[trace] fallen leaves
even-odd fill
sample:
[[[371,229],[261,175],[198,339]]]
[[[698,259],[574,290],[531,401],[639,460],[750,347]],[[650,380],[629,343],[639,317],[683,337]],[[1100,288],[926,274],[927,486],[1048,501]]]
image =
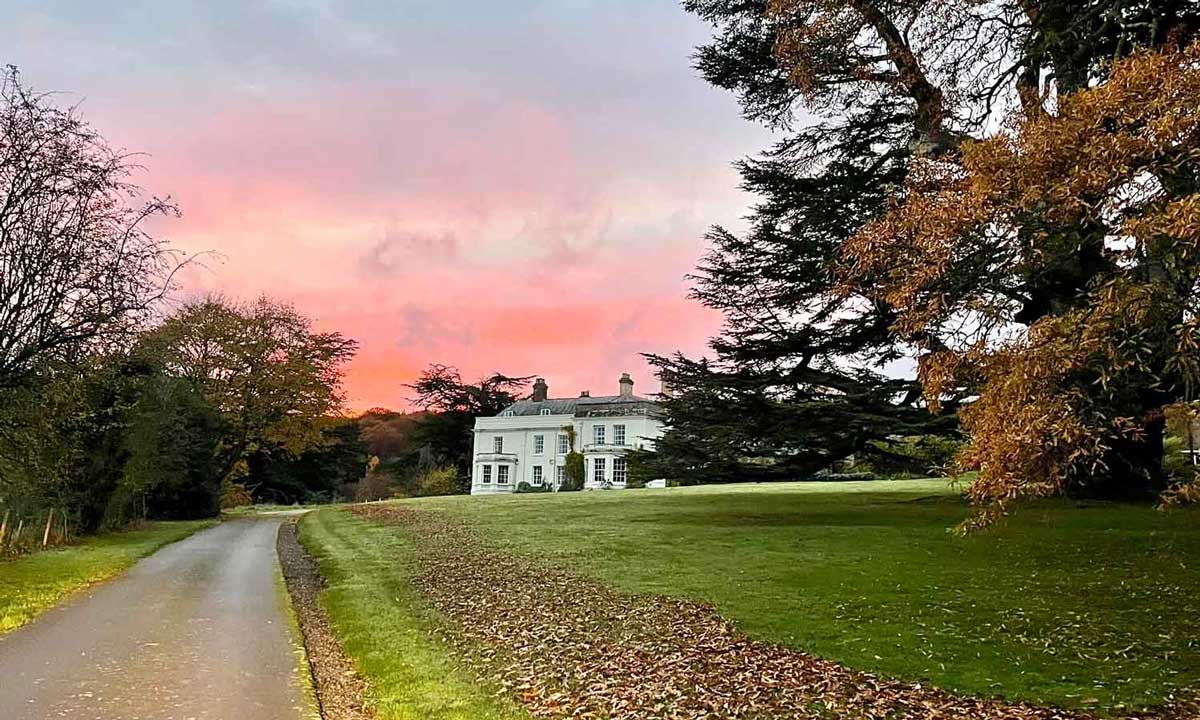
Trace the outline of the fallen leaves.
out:
[[[367,685],[359,675],[332,628],[319,596],[323,583],[315,561],[298,542],[296,523],[288,522],[281,525],[277,539],[277,550],[286,584],[303,638],[322,720],[368,720],[375,715],[365,704]]]
[[[1083,720],[1095,717],[1086,713],[959,696],[923,685],[874,676],[789,648],[750,640],[707,604],[663,597],[623,595],[594,582],[490,549],[465,526],[441,514],[401,505],[364,505],[352,509],[361,518],[403,526],[417,542],[420,570],[417,587],[446,619],[444,637],[472,673],[496,680],[502,691],[523,703],[535,717],[664,720],[799,718],[857,718],[865,720],[984,718],[1011,720]],[[1130,715],[1129,720],[1181,720],[1200,717],[1200,706],[1193,697],[1157,711]]]

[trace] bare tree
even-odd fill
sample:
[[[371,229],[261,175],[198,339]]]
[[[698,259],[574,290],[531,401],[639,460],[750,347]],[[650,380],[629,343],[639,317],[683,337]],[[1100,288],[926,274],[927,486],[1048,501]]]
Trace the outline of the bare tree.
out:
[[[18,384],[39,362],[53,358],[71,360],[90,348],[126,338],[170,287],[181,257],[145,230],[146,220],[159,215],[177,215],[177,208],[168,199],[144,198],[142,191],[128,180],[139,168],[128,154],[111,148],[101,135],[77,115],[76,107],[59,108],[50,94],[36,93],[23,85],[15,67],[9,66],[0,77],[0,388]]]

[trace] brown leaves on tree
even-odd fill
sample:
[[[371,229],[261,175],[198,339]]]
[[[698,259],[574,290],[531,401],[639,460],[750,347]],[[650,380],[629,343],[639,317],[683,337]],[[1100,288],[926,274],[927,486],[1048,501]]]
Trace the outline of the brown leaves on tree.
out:
[[[1138,459],[1139,443],[1152,445],[1161,434],[1163,409],[1192,399],[1198,378],[1197,283],[1200,278],[1200,45],[1183,50],[1137,54],[1115,64],[1105,83],[1061,99],[1055,113],[1016,118],[1008,130],[991,139],[966,144],[958,158],[917,162],[903,195],[883,217],[865,227],[843,247],[845,290],[885,302],[897,311],[896,331],[925,350],[920,370],[930,405],[967,389],[980,397],[961,417],[972,441],[961,458],[961,467],[982,471],[971,495],[996,511],[1018,496],[1055,494],[1099,476],[1121,476],[1159,492],[1163,487],[1153,448]]]
[[[544,718],[599,718],[651,720],[806,718],[916,719],[985,718],[1060,720],[1090,718],[1085,714],[957,696],[926,686],[873,676],[792,649],[750,640],[708,605],[663,597],[624,595],[571,574],[542,567],[487,548],[469,529],[444,515],[399,505],[369,505],[352,508],[362,518],[401,526],[416,540],[420,565],[418,587],[445,619],[445,637],[471,672],[498,681],[504,692],[523,703],[534,716]],[[1187,719],[1200,713],[1200,705],[1183,703],[1169,710],[1130,717]]]

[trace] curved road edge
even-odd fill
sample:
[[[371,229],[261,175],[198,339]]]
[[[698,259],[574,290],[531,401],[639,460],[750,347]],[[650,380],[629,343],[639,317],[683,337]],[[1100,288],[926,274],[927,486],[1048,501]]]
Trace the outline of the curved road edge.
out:
[[[312,717],[307,685],[298,657],[299,640],[290,625],[276,545],[281,518],[256,517],[225,521],[166,547],[145,558],[117,578],[79,594],[24,627],[0,637],[0,717],[10,720],[44,720],[50,717],[101,717],[118,720],[167,716],[200,720],[299,720]]]
[[[316,561],[299,541],[298,518],[291,518],[280,526],[277,539],[277,551],[287,592],[291,600],[290,608],[297,622],[319,714],[323,720],[365,720],[375,717],[367,702],[367,684],[335,634],[319,596],[325,585]]]

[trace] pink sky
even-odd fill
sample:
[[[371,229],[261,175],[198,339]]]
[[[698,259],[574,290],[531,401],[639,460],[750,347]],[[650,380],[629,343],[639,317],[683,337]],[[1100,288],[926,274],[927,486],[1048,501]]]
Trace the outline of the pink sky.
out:
[[[402,385],[431,362],[456,365],[470,378],[493,372],[545,375],[555,395],[615,391],[620,372],[632,372],[642,393],[659,389],[639,353],[700,352],[721,321],[686,296],[685,278],[704,250],[703,233],[714,222],[736,226],[751,199],[740,192],[731,162],[766,145],[765,134],[740,119],[734,100],[695,77],[688,55],[708,30],[670,2],[515,2],[501,14],[490,4],[459,3],[455,14],[419,3],[230,2],[101,15],[89,3],[19,3],[15,13],[18,41],[0,61],[20,66],[29,84],[63,91],[114,144],[147,153],[140,185],[178,200],[184,214],[156,230],[187,252],[214,251],[221,259],[185,277],[183,295],[213,290],[247,299],[263,294],[290,301],[322,326],[358,339],[362,346],[345,379],[350,407],[404,407],[409,393]]]

